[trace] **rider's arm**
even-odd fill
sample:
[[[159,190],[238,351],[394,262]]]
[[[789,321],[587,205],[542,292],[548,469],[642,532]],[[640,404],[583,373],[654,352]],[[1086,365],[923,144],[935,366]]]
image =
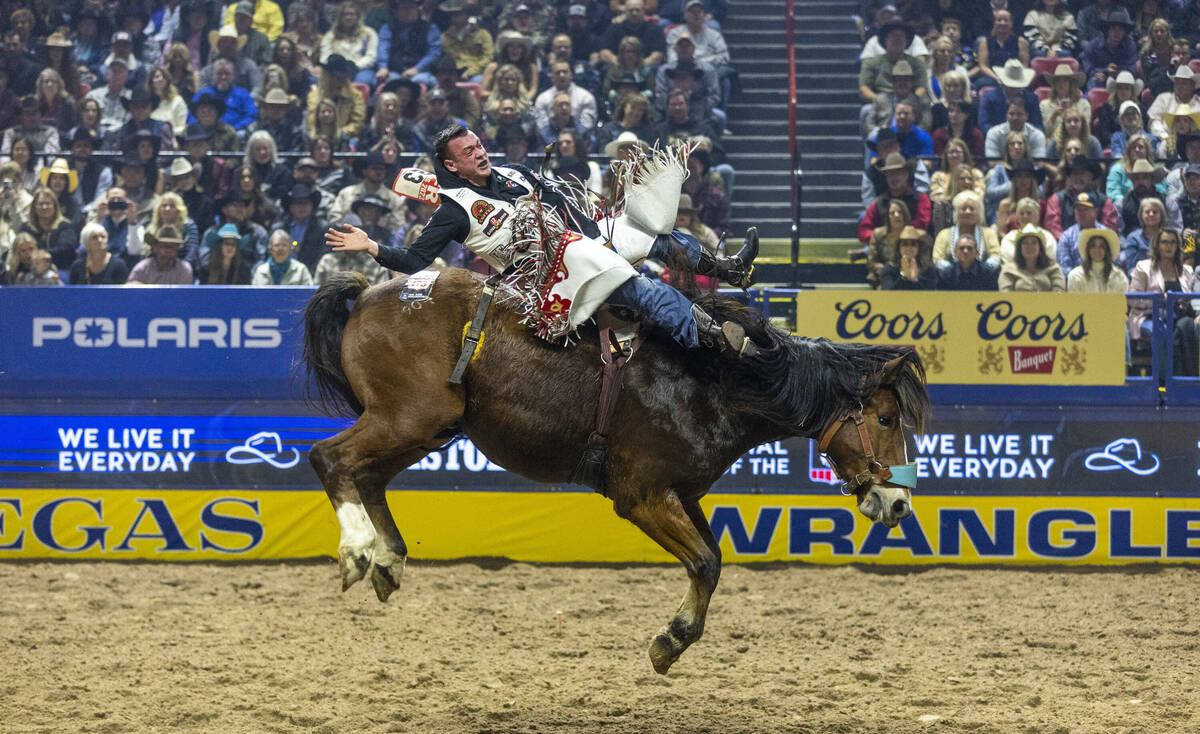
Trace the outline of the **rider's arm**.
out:
[[[405,273],[414,273],[428,266],[451,241],[465,242],[470,233],[470,228],[466,213],[458,205],[443,205],[436,210],[422,232],[409,248],[400,248],[380,243],[374,257],[377,262],[388,269]]]

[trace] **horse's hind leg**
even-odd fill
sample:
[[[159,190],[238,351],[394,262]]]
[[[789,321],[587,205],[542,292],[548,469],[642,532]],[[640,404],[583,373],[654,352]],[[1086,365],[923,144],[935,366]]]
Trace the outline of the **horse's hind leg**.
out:
[[[709,602],[720,576],[721,558],[719,546],[696,500],[682,501],[673,490],[640,498],[630,506],[616,505],[618,514],[628,519],[683,563],[689,575],[690,587],[673,619],[659,631],[650,644],[649,653],[655,671],[664,675],[682,653],[702,635]]]

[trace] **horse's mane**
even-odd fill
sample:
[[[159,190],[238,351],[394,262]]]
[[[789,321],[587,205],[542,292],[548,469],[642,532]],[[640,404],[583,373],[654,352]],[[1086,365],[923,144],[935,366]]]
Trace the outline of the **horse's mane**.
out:
[[[909,347],[832,342],[827,339],[795,337],[771,325],[762,313],[724,296],[710,294],[696,297],[694,301],[720,321],[732,320],[740,324],[759,348],[760,354],[752,358],[732,359],[713,350],[699,350],[688,355],[701,360],[730,397],[729,403],[733,409],[757,415],[794,433],[816,436],[827,423],[857,408],[882,386],[885,364],[899,357],[904,361],[889,386],[895,390],[903,421],[921,431],[930,406],[925,384],[925,371],[917,353]]]

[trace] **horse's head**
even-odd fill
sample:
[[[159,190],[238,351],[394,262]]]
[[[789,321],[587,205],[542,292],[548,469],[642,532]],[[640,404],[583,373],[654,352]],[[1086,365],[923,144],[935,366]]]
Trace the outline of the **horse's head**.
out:
[[[911,490],[916,484],[916,465],[907,461],[905,425],[921,430],[928,403],[924,382],[924,370],[915,352],[908,352],[887,362],[880,374],[869,380],[869,388],[860,406],[848,413],[837,417],[825,427],[819,442],[819,451],[844,483],[843,493],[855,495],[860,512],[871,519],[892,528],[912,513]]]

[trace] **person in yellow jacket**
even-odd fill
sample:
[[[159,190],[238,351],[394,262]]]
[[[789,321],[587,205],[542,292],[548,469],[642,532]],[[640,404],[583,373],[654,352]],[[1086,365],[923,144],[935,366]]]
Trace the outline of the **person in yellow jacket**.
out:
[[[318,105],[322,100],[327,98],[333,101],[336,107],[337,128],[340,134],[353,138],[359,135],[365,122],[366,106],[362,93],[351,84],[358,70],[354,64],[339,54],[331,54],[322,65],[322,70],[318,84],[310,90],[307,100],[308,129],[314,129]]]
[[[224,25],[234,26],[234,14],[240,5],[248,5],[253,6],[252,19],[252,27],[266,35],[269,41],[274,42],[284,28],[284,17],[279,5],[271,0],[241,0],[229,4],[226,9]]]
[[[451,26],[441,34],[443,53],[451,55],[459,67],[464,67],[463,77],[466,81],[479,82],[486,66],[492,61],[493,51],[493,40],[491,34],[471,19],[471,12],[465,0],[447,0],[439,5],[439,9],[450,14]]]

